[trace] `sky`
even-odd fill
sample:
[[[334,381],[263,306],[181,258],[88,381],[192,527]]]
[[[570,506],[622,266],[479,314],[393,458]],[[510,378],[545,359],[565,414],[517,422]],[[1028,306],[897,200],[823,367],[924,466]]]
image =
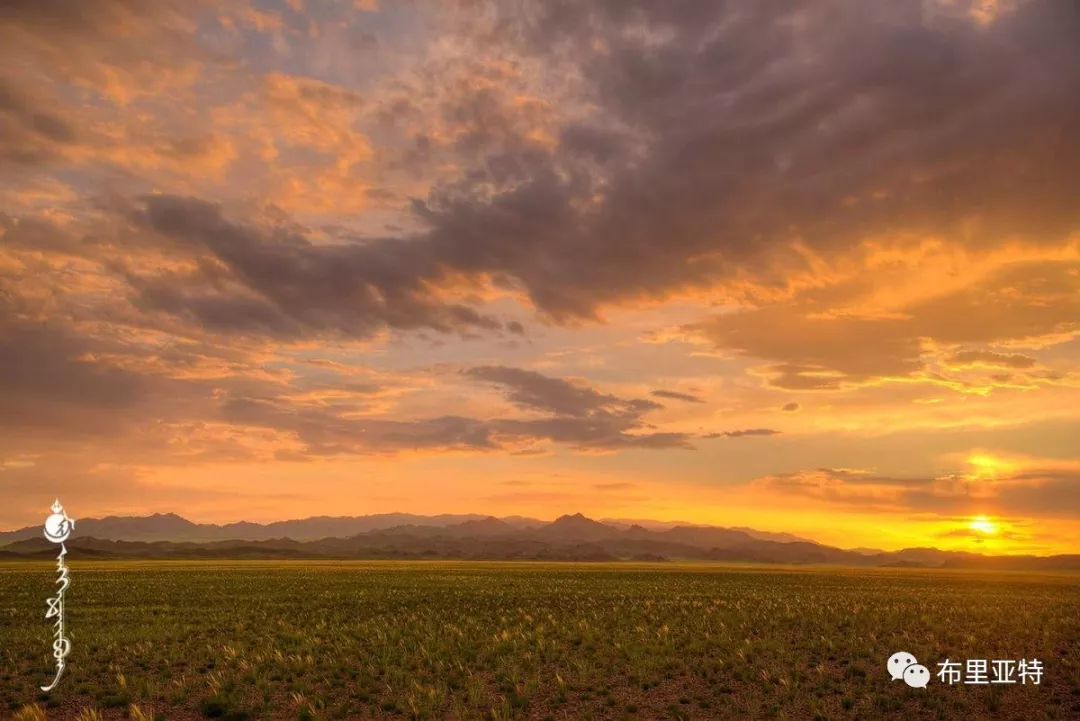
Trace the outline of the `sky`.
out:
[[[792,2],[379,0],[320,2],[49,0],[0,5],[0,529],[40,523],[57,495],[74,518],[173,511],[201,523],[401,512],[651,519],[788,531],[845,547],[935,547],[993,553],[1080,553],[1080,43],[1080,7],[1073,3],[945,0]]]

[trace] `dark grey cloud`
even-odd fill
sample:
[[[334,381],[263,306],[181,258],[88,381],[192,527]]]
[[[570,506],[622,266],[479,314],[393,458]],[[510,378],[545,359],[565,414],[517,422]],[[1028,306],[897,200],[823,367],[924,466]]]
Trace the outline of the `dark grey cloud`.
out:
[[[126,463],[153,458],[155,462],[240,459],[260,453],[234,434],[245,428],[267,428],[283,432],[280,452],[291,458],[427,449],[516,450],[533,442],[548,441],[582,449],[690,447],[686,434],[657,432],[643,417],[661,406],[652,400],[619,398],[583,384],[515,368],[486,366],[465,371],[470,379],[497,384],[512,402],[531,413],[521,418],[470,418],[449,415],[407,419],[373,418],[359,415],[385,389],[379,380],[342,378],[329,384],[324,378],[282,375],[262,365],[257,343],[244,350],[206,338],[169,336],[167,343],[148,329],[124,325],[104,335],[96,322],[80,319],[77,311],[56,313],[54,303],[20,297],[7,278],[0,278],[0,425],[8,427],[8,443],[0,444],[0,451],[24,450],[50,438],[75,443],[106,435],[118,440],[114,450]],[[280,256],[297,257],[303,265],[308,246],[289,233],[276,241],[282,250],[262,263],[246,258],[250,230],[227,225],[196,226],[197,236],[222,245],[225,258],[245,257],[245,276],[254,279],[277,273]],[[4,243],[28,249],[39,234],[50,237],[48,225],[5,224]],[[57,251],[95,253],[70,236],[55,236]],[[306,273],[322,274],[321,261],[309,261],[286,293],[308,280]],[[274,306],[264,318],[275,333],[285,311]],[[308,404],[303,396],[328,391],[338,394],[329,401]],[[205,426],[228,423],[235,431],[216,433]],[[207,208],[203,223],[220,222],[216,210]],[[320,312],[316,298],[296,313]],[[175,226],[173,232],[195,232],[189,227]],[[185,212],[187,222],[200,215]],[[256,327],[247,316],[244,328]]]
[[[463,304],[441,302],[431,295],[425,283],[438,280],[444,271],[437,258],[426,252],[422,243],[402,240],[384,240],[338,245],[314,245],[298,230],[289,226],[265,227],[229,221],[219,206],[197,199],[163,195],[148,197],[138,220],[157,233],[192,250],[210,254],[207,262],[191,275],[129,276],[139,305],[189,318],[213,330],[258,332],[285,337],[324,333],[366,337],[385,326],[401,329],[431,329],[446,332],[502,330],[504,324]],[[521,333],[520,323],[511,325],[508,332]]]
[[[15,163],[36,164],[55,159],[63,150],[77,140],[77,133],[73,125],[42,100],[18,88],[14,84],[0,76],[0,158]]]
[[[248,449],[230,437],[217,438],[203,432],[205,424],[218,421],[219,397],[281,388],[263,369],[255,367],[245,353],[177,338],[157,349],[129,327],[114,334],[97,334],[94,322],[81,322],[64,314],[43,315],[40,307],[12,302],[0,285],[0,457],[48,448],[51,453],[86,451],[91,443],[99,463],[120,462],[171,463],[179,459],[233,460],[252,457]]]
[[[0,12],[0,18],[13,27],[21,27],[26,32],[32,31],[47,34],[59,35],[67,39],[68,34],[78,37],[113,35],[116,29],[115,24],[121,23],[141,8],[139,4],[128,0],[49,0],[41,2],[30,0],[14,0],[4,3]]]
[[[601,393],[590,387],[572,383],[566,379],[554,378],[532,371],[504,366],[482,366],[465,370],[466,375],[497,384],[506,389],[508,398],[520,407],[550,412],[557,415],[581,417],[600,412],[638,415],[646,411],[657,409],[662,406],[654,402],[642,399],[624,400],[613,395]]]
[[[808,266],[795,241],[825,256],[849,251],[870,238],[930,235],[981,248],[1015,239],[1054,245],[1080,229],[1080,208],[1072,198],[1080,180],[1080,89],[1080,7],[1050,0],[1019,3],[985,25],[973,20],[966,3],[901,2],[870,6],[857,0],[794,3],[563,3],[493,4],[494,24],[462,22],[463,39],[513,68],[526,62],[575,81],[556,104],[592,108],[592,113],[551,113],[556,132],[552,145],[532,141],[526,112],[503,96],[514,92],[488,67],[482,84],[459,79],[438,109],[443,122],[457,129],[446,161],[461,170],[412,202],[419,233],[330,246],[313,245],[301,233],[267,229],[192,198],[157,196],[146,199],[146,225],[175,241],[201,248],[211,262],[197,275],[133,278],[139,303],[218,329],[290,337],[329,333],[365,337],[380,328],[519,332],[467,304],[437,300],[429,287],[447,277],[487,277],[525,292],[541,312],[555,319],[593,318],[603,304],[742,277],[773,286]],[[905,374],[918,367],[918,343],[907,337],[889,337],[885,349],[854,353],[842,371],[849,375]],[[777,384],[792,389],[834,385],[799,370]],[[430,89],[420,88],[386,108],[414,108]],[[793,366],[818,367],[818,360],[791,361]]]
[[[728,431],[712,432],[701,436],[706,439],[721,438],[733,438],[763,436],[771,436],[780,434],[781,431],[765,428],[754,428],[750,429],[744,429]]]
[[[644,414],[661,407],[658,403],[644,399],[626,399],[603,393],[584,385],[522,369],[502,366],[482,366],[466,370],[465,374],[475,379],[494,383],[503,388],[509,400],[523,409],[548,413],[551,417],[542,419],[503,419],[492,421],[492,427],[500,434],[516,437],[535,437],[582,448],[640,448],[689,447],[690,436],[682,433],[654,432],[643,420]]]
[[[231,423],[266,427],[294,432],[303,445],[303,451],[288,451],[283,458],[304,457],[432,449],[453,449],[493,450],[497,448],[490,428],[481,420],[452,416],[406,421],[378,419],[352,419],[325,409],[295,408],[284,399],[264,398],[234,398],[226,401],[221,408],[222,418]]]
[[[790,402],[782,406],[781,410],[785,412],[797,412],[800,408],[800,404],[796,402]]]
[[[701,397],[690,394],[661,389],[652,391],[651,394],[656,397],[677,400],[694,403],[704,403],[705,401]]]
[[[824,254],[844,251],[880,233],[936,236],[984,246],[1018,236],[1033,242],[1059,242],[1080,226],[1080,211],[1070,198],[1080,179],[1080,141],[1070,129],[1080,116],[1080,49],[1074,41],[1080,22],[1080,8],[1052,1],[1023,3],[984,26],[971,19],[964,4],[891,3],[886,6],[844,1],[819,3],[542,3],[509,9],[496,29],[509,54],[524,52],[573,77],[584,75],[584,93],[601,120],[585,133],[568,131],[554,152],[512,164],[519,171],[503,179],[483,165],[474,177],[484,193],[464,183],[439,188],[418,209],[433,227],[429,239],[438,256],[457,266],[502,270],[523,284],[539,307],[553,316],[590,316],[598,304],[638,295],[661,295],[672,288],[721,280],[737,272],[776,282],[803,265],[799,255],[788,252],[794,239]],[[582,156],[622,159],[622,163],[581,163]]]
[[[958,364],[983,364],[991,366],[1024,369],[1033,367],[1037,362],[1034,358],[1020,354],[1007,354],[984,350],[962,350],[950,356],[948,361]]]
[[[222,418],[231,423],[267,427],[295,433],[305,450],[289,452],[296,457],[358,453],[374,453],[429,449],[497,451],[509,446],[548,441],[579,449],[690,448],[687,434],[658,432],[643,422],[642,414],[659,406],[649,401],[626,400],[563,380],[520,369],[494,366],[468,369],[465,375],[501,386],[517,406],[546,414],[540,418],[473,418],[454,416],[400,420],[351,417],[328,408],[297,408],[284,397],[233,397],[221,405]]]
[[[56,338],[47,338],[36,331],[9,334],[0,340],[0,373],[5,374],[0,386],[3,397],[0,401],[0,426],[7,426],[10,432],[25,432],[32,428],[60,430],[65,437],[101,434],[122,425],[128,420],[124,411],[142,399],[143,382],[135,376],[68,357],[69,347],[55,345]]]
[[[201,9],[202,1],[190,2],[167,0],[149,5],[129,0],[14,0],[0,4],[0,48],[35,63],[37,68],[64,79],[75,77],[102,90],[121,82],[128,74],[151,74],[168,72],[179,59],[188,60],[198,57],[208,57],[190,31],[190,18],[184,16]]]
[[[92,353],[103,351],[103,345],[72,332],[61,323],[24,321],[19,318],[14,307],[4,301],[0,286],[0,426],[6,427],[9,434],[32,432],[40,434],[58,430],[64,435],[87,436],[114,431],[128,420],[128,410],[146,400],[149,384],[140,377],[95,361]]]
[[[124,0],[47,0],[40,2],[13,1],[0,3],[0,160],[16,164],[17,172],[24,175],[45,168],[83,166],[87,156],[116,143],[118,127],[101,122],[99,99],[108,102],[160,89],[159,82],[190,70],[194,61],[208,58],[192,33],[189,14],[200,10],[201,0],[191,3],[166,0],[150,5]],[[77,144],[83,152],[67,154]],[[111,160],[98,156],[106,166]],[[65,175],[65,183],[75,175]]]
[[[561,417],[537,420],[525,420],[507,419],[492,422],[493,427],[499,432],[511,437],[523,439],[550,440],[577,449],[617,450],[634,448],[649,449],[681,448],[690,449],[693,436],[678,432],[662,432],[652,431],[635,416],[600,413],[587,418]]]

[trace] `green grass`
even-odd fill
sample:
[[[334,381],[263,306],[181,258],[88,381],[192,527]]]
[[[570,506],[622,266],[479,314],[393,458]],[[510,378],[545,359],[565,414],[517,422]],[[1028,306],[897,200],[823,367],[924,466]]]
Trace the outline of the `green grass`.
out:
[[[67,619],[73,646],[67,674],[58,689],[47,696],[36,689],[53,675],[43,601],[52,589],[52,564],[0,564],[0,719],[38,703],[48,719],[72,719],[92,708],[103,718],[215,719],[548,719],[671,719],[992,718],[1067,719],[1080,717],[1080,579],[1076,576],[911,571],[775,569],[754,567],[429,563],[146,562],[73,564]],[[994,688],[932,685],[924,691],[889,682],[883,663],[892,651],[903,649],[931,668],[941,659],[1039,657],[1047,665],[1043,685]]]

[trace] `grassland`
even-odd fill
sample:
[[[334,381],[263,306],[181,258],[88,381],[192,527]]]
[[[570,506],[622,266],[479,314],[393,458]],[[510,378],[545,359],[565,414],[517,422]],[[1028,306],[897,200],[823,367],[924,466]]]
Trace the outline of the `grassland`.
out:
[[[48,628],[41,614],[53,580],[51,564],[0,564],[0,717],[44,718],[285,719],[740,719],[745,718],[1080,719],[1080,579],[1074,576],[895,570],[811,570],[743,567],[438,563],[122,563],[74,564],[67,611],[73,651],[67,675],[58,690],[44,696],[36,687],[52,678]],[[932,686],[919,691],[889,680],[883,665],[890,652],[910,650],[928,667],[943,659],[1039,657],[1047,667],[1041,686]]]

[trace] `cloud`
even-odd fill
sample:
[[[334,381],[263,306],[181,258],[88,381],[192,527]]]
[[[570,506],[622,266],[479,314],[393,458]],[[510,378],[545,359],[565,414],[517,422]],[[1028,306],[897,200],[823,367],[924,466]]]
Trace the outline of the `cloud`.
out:
[[[484,419],[455,416],[401,420],[378,418],[355,418],[320,408],[295,409],[282,400],[239,398],[227,401],[222,410],[225,421],[246,426],[263,426],[295,434],[302,445],[301,451],[288,453],[291,458],[377,453],[395,453],[422,450],[487,452],[527,450],[531,444],[548,441],[583,450],[616,450],[634,448],[689,448],[689,436],[679,433],[642,432],[639,415],[632,413],[613,413],[599,409],[582,416],[557,415],[538,419],[496,418]]]
[[[151,196],[145,200],[145,210],[139,218],[148,228],[197,252],[209,253],[215,264],[202,266],[186,276],[131,276],[138,293],[137,302],[145,307],[187,317],[210,328],[228,331],[262,333],[280,337],[297,337],[325,333],[367,338],[384,326],[402,329],[426,328],[446,332],[476,329],[491,331],[503,328],[502,323],[463,304],[442,302],[428,291],[427,283],[436,281],[443,272],[435,261],[412,243],[388,240],[342,245],[314,245],[301,232],[285,227],[262,228],[228,221],[218,206],[200,200],[170,196]]]
[[[718,347],[775,363],[761,369],[772,386],[788,390],[833,390],[872,379],[888,377],[911,377],[929,369],[927,342],[947,347],[964,344],[1032,341],[1051,336],[1063,341],[1080,331],[1080,299],[1074,291],[1080,264],[1071,260],[1046,260],[1003,265],[991,274],[958,289],[900,305],[887,317],[866,317],[835,311],[809,297],[722,315],[686,327],[687,331],[705,338]],[[963,350],[946,358],[948,362],[994,361],[1015,368],[1029,367],[1024,356]]]
[[[226,331],[299,338],[328,333],[366,338],[381,328],[517,332],[470,303],[438,300],[439,287],[451,282],[480,287],[489,281],[524,294],[547,317],[567,321],[599,317],[603,307],[697,289],[775,288],[812,273],[815,259],[847,258],[873,239],[935,236],[963,246],[987,248],[1014,241],[1053,246],[1080,228],[1080,214],[1067,190],[1080,182],[1080,142],[1068,130],[1080,111],[1075,92],[1077,11],[1060,3],[1034,1],[983,20],[957,4],[889,5],[868,18],[861,4],[666,7],[634,2],[621,7],[536,3],[524,11],[494,2],[489,13],[447,7],[434,26],[447,35],[411,67],[383,66],[388,74],[367,93],[297,73],[268,72],[253,79],[215,62],[211,78],[226,78],[234,103],[215,102],[214,124],[186,137],[162,122],[154,151],[113,157],[135,167],[137,157],[170,158],[177,177],[151,179],[175,192],[146,199],[148,224],[173,240],[198,245],[212,262],[195,274],[134,278],[139,305]],[[209,62],[182,4],[163,7],[158,32],[125,5],[94,3],[70,11],[87,22],[58,21],[61,11],[12,10],[11,33],[50,59],[45,71],[61,83],[81,78],[49,41],[98,48],[124,27],[132,34],[98,71],[131,86],[123,68],[158,68],[167,49],[197,65]],[[822,335],[823,354],[842,346],[845,358],[783,359],[775,384],[792,389],[840,388],[842,380],[815,377],[824,367],[855,378],[908,374],[919,367],[919,340],[879,319],[851,319],[841,324],[812,323],[806,335]],[[374,197],[408,199],[394,209],[408,232],[343,244],[321,245],[300,232],[266,231],[240,208],[234,187],[243,187],[297,213],[354,212]],[[207,162],[232,168],[220,184],[231,200],[225,212],[206,202],[216,191],[194,192]],[[711,330],[716,339],[752,354],[765,342],[719,323]],[[209,93],[202,75],[194,72],[190,92]],[[198,154],[198,171],[183,148],[218,147]],[[849,341],[877,333],[877,350]],[[788,322],[765,311],[755,317],[764,324]],[[45,127],[64,128],[55,113]]]
[[[373,173],[371,166],[374,151],[359,125],[366,104],[361,93],[349,88],[308,77],[271,72],[262,78],[261,85],[215,110],[213,130],[233,138],[241,153],[231,179],[242,176],[250,188],[284,211],[309,217],[314,214],[353,214],[366,209],[372,200],[379,200],[379,190],[372,187]]]
[[[0,56],[32,62],[45,78],[66,81],[81,89],[90,88],[105,100],[125,104],[144,94],[154,94],[166,88],[174,90],[181,79],[190,80],[199,61],[208,57],[194,37],[195,16],[202,8],[203,3],[166,0],[148,7],[122,0],[50,0],[46,2],[6,2],[0,10]]]
[[[821,6],[660,8],[649,2],[621,7],[537,4],[524,13],[495,6],[491,25],[470,14],[452,29],[456,47],[477,50],[473,60],[426,64],[423,82],[370,100],[371,106],[419,112],[416,143],[445,145],[440,165],[459,169],[454,174],[435,173],[412,202],[417,234],[376,240],[360,248],[280,248],[268,238],[253,238],[225,262],[247,283],[262,265],[273,265],[274,285],[328,281],[325,287],[352,303],[348,311],[289,312],[306,294],[267,300],[268,287],[251,288],[261,299],[147,288],[145,298],[159,307],[215,322],[295,335],[331,329],[366,336],[376,324],[447,329],[485,325],[485,317],[473,308],[435,303],[424,292],[452,271],[473,282],[495,276],[524,291],[540,311],[556,319],[592,318],[607,304],[744,280],[766,287],[810,271],[806,250],[823,257],[842,257],[881,235],[918,237],[931,233],[964,245],[991,247],[1018,237],[1035,244],[1058,243],[1080,227],[1080,215],[1067,190],[1080,182],[1080,143],[1067,129],[1080,110],[1076,95],[1076,10],[1053,2],[1027,2],[983,25],[950,6],[889,5],[868,23],[857,2]],[[348,159],[324,189],[328,209],[366,188],[354,170],[367,154],[367,142],[343,119],[366,102],[345,87],[273,73],[260,90],[271,112],[287,112],[291,145]],[[918,343],[893,334],[879,355],[855,349],[846,374],[906,373],[917,365]],[[559,95],[537,95],[545,84],[524,79],[535,68],[568,81]],[[852,320],[832,337],[836,343],[882,324]],[[163,198],[149,202],[194,214],[207,214],[191,200]],[[801,371],[782,381],[787,387],[821,387]],[[311,276],[281,278],[284,260]],[[305,166],[296,153],[280,156],[298,170]],[[289,188],[308,182],[299,171],[288,176]],[[224,243],[200,239],[220,256]],[[311,202],[320,189],[308,186],[302,193]]]
[[[653,390],[650,394],[656,397],[683,401],[693,403],[703,403],[706,401],[699,396],[667,390]]]
[[[492,436],[492,429],[482,421],[456,416],[446,416],[408,421],[383,419],[353,418],[322,408],[296,408],[281,400],[269,399],[235,398],[225,402],[222,408],[223,418],[229,422],[250,426],[264,426],[293,433],[303,446],[297,451],[288,453],[284,458],[299,459],[308,457],[434,449],[445,450],[495,450],[497,446]]]
[[[976,468],[971,471],[936,476],[908,477],[884,476],[865,471],[827,468],[766,476],[753,481],[752,486],[780,494],[814,498],[843,508],[887,512],[913,512],[952,516],[982,515],[1012,517],[1050,517],[1080,520],[1074,501],[1080,491],[1080,471],[1074,462],[1032,458],[1019,467],[1014,467],[988,478]]]
[[[503,417],[425,412],[415,417],[396,407],[403,380],[352,364],[289,361],[288,348],[265,338],[303,339],[316,328],[329,335],[373,333],[384,324],[433,327],[443,330],[498,326],[417,289],[417,305],[387,303],[350,290],[358,280],[344,265],[354,263],[377,284],[372,248],[315,245],[291,225],[239,225],[226,220],[216,205],[157,195],[134,209],[134,233],[117,226],[112,210],[102,216],[101,232],[115,231],[107,243],[81,236],[70,226],[0,217],[5,263],[0,281],[0,386],[4,386],[0,421],[12,424],[11,442],[16,449],[31,435],[36,442],[74,443],[88,435],[108,433],[112,441],[98,452],[120,463],[158,464],[307,458],[426,450],[525,453],[542,452],[533,445],[552,442],[583,450],[690,447],[688,434],[657,432],[643,417],[661,406],[652,400],[621,398],[575,382],[509,367],[484,366],[466,371],[467,378],[496,383],[527,415]],[[77,283],[65,278],[70,267],[85,269]],[[161,244],[138,244],[148,231],[156,234]],[[39,291],[66,282],[63,296]],[[124,289],[133,291],[134,306],[127,305]],[[179,294],[189,303],[170,306]],[[148,246],[155,250],[145,257],[138,252]]]
[[[44,103],[31,97],[7,83],[0,76],[0,157],[12,162],[33,164],[53,159],[63,152],[64,148],[77,140],[77,133],[73,126],[64,118],[56,114]]]
[[[590,387],[574,384],[564,379],[549,377],[533,371],[503,366],[482,366],[465,370],[467,376],[498,384],[505,388],[509,399],[517,405],[527,408],[550,412],[557,415],[583,417],[598,413],[608,413],[637,415],[643,412],[660,408],[659,404],[646,400],[625,400],[609,394],[603,394]]]
[[[611,482],[607,483],[603,483],[593,484],[593,488],[599,491],[613,491],[628,490],[636,487],[635,484],[627,482]]]
[[[986,365],[992,367],[1000,367],[1020,369],[1028,369],[1036,365],[1036,359],[1020,354],[1007,354],[984,350],[963,350],[953,354],[948,358],[948,362],[960,365]]]
[[[717,438],[731,438],[778,435],[781,431],[765,428],[752,428],[750,429],[743,429],[730,431],[714,432],[701,436],[708,439]]]
[[[540,57],[598,108],[586,144],[630,147],[609,164],[574,161],[570,153],[584,141],[570,133],[549,153],[490,155],[516,169],[504,180],[484,168],[475,177],[485,191],[463,184],[437,188],[420,208],[432,227],[430,240],[448,262],[507,273],[522,282],[537,307],[555,317],[591,316],[599,305],[747,276],[767,285],[808,266],[796,243],[826,256],[844,253],[881,234],[919,236],[931,233],[984,248],[1018,236],[1036,243],[1058,242],[1080,226],[1080,216],[1065,189],[1076,185],[1080,144],[1066,129],[1080,108],[1072,89],[1078,70],[1047,74],[1041,67],[1080,66],[1070,34],[1077,26],[1077,12],[1051,2],[1024,3],[985,27],[946,6],[894,5],[877,9],[870,23],[857,2],[819,6],[721,5],[659,7],[652,3],[611,6],[542,4],[529,13],[505,13],[499,26],[511,57],[525,40],[530,59]]]
[[[91,354],[104,349],[102,345],[78,336],[55,324],[23,323],[0,314],[0,425],[9,427],[9,432],[26,428],[50,429],[63,428],[65,433],[80,436],[112,432],[125,421],[129,409],[145,400],[149,385],[144,378],[94,361]]]
[[[391,5],[358,15],[349,7],[309,3],[297,9],[164,2],[147,9],[125,1],[6,3],[0,13],[0,213],[0,421],[9,431],[0,451],[68,452],[96,433],[95,452],[120,465],[407,453],[532,454],[689,446],[702,435],[653,425],[662,399],[690,403],[723,398],[730,429],[705,438],[777,434],[759,414],[799,411],[803,391],[831,394],[815,408],[813,430],[1022,424],[1041,415],[1074,418],[1077,257],[1080,93],[1080,10],[1052,0],[1002,4],[992,18],[971,2],[679,3],[450,3]],[[942,476],[919,483],[834,471],[774,480],[774,488],[863,506],[940,508],[963,505],[974,480]],[[1043,468],[1039,477],[1016,477],[987,497],[1043,513],[1069,504],[1067,471]],[[567,360],[548,376],[529,370],[577,342],[610,382],[657,390],[632,399],[570,377],[595,367]],[[689,359],[675,342],[628,350],[653,321],[697,346]],[[679,377],[673,388],[716,387],[706,398],[663,388],[663,378]],[[926,398],[924,384],[957,390],[964,398]],[[296,359],[326,354],[336,370]],[[493,412],[489,385],[503,400]]]
[[[524,409],[550,413],[551,417],[543,419],[503,419],[492,422],[492,426],[498,433],[514,437],[546,439],[581,448],[613,449],[635,447],[652,448],[689,447],[689,435],[682,433],[646,432],[643,414],[662,407],[653,401],[641,399],[623,399],[564,379],[548,377],[533,371],[502,366],[483,366],[465,370],[466,375],[501,386],[512,403]]]

